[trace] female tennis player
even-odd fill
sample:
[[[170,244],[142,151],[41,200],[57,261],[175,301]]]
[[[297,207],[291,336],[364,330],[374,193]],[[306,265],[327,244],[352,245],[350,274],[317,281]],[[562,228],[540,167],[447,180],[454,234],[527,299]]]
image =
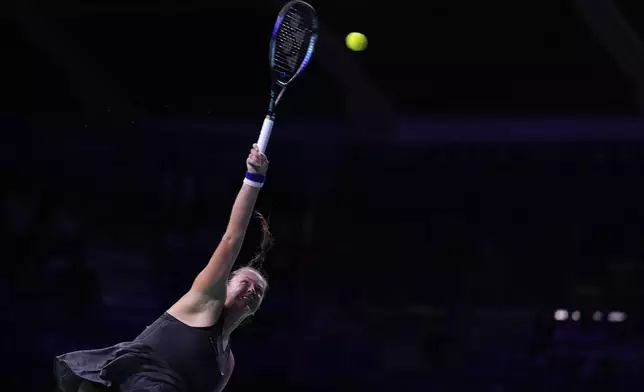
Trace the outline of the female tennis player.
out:
[[[246,161],[247,169],[246,177],[233,205],[226,232],[208,263],[195,279],[190,290],[153,323],[132,341],[101,349],[72,352],[56,357],[55,370],[59,389],[64,392],[112,391],[127,392],[205,392],[221,391],[227,383],[234,368],[234,359],[230,344],[230,334],[245,319],[257,311],[262,302],[268,283],[256,268],[246,266],[230,273],[242,245],[257,198],[265,179],[268,161],[255,143]],[[261,252],[255,260],[262,260],[272,241],[266,221],[262,218],[264,233]]]

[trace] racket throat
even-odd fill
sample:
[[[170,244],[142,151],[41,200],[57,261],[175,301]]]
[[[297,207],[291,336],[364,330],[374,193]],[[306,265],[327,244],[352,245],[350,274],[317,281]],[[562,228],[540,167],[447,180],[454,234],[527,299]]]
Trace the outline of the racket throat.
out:
[[[274,119],[275,114],[277,106],[281,98],[284,91],[284,88],[280,88],[278,93],[277,89],[272,89],[268,108],[268,115],[272,117]]]

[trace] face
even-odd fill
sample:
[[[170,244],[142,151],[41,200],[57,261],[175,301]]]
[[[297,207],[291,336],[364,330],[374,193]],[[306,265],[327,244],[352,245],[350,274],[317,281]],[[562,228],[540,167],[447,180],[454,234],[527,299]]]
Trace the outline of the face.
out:
[[[246,316],[254,314],[260,306],[264,296],[267,284],[264,278],[256,271],[252,269],[242,268],[236,272],[229,282],[227,288],[227,299],[226,303],[229,310],[240,314],[240,316]]]

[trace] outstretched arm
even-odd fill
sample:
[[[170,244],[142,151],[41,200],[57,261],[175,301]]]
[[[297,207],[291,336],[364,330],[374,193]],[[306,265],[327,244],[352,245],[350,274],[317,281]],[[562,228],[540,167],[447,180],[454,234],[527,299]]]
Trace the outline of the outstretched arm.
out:
[[[257,145],[253,145],[247,160],[247,176],[234,202],[226,231],[224,235],[205,268],[199,274],[194,281],[191,290],[206,295],[212,299],[223,301],[226,295],[226,284],[232,268],[241,248],[249,222],[252,216],[254,208],[268,165],[268,161],[265,155],[259,152]]]

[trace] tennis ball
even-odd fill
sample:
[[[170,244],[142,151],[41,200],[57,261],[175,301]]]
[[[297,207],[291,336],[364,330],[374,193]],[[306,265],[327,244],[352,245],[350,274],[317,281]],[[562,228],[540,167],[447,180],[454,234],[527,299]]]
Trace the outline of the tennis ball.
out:
[[[362,51],[366,49],[368,44],[367,38],[364,34],[357,32],[351,32],[346,36],[345,41],[346,45],[350,50],[355,51]]]

